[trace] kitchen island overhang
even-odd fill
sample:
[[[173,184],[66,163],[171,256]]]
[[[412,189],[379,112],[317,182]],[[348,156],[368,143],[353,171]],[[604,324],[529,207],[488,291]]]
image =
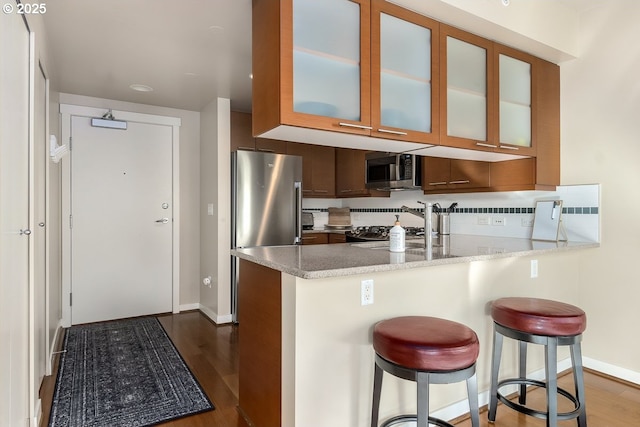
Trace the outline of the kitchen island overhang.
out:
[[[542,255],[574,250],[586,249],[600,247],[598,242],[545,241],[517,238],[470,235],[450,235],[448,254],[442,255],[440,238],[433,239],[435,244],[431,257],[410,247],[403,253],[390,253],[381,242],[302,246],[296,245],[244,248],[231,251],[231,255],[304,279],[314,279],[399,270],[504,258]],[[421,239],[406,243],[420,244]]]
[[[532,242],[526,239],[511,239],[475,236],[452,236],[451,251],[462,242],[475,244],[475,254],[430,260],[414,260],[412,254],[405,254],[405,264],[393,264],[389,252],[382,249],[366,249],[345,244],[239,249],[231,253],[241,258],[241,267],[253,271],[241,285],[240,295],[257,300],[271,298],[264,306],[254,304],[251,316],[245,321],[241,310],[239,328],[240,352],[249,348],[240,364],[240,408],[246,413],[244,396],[267,396],[245,388],[253,386],[244,369],[250,359],[253,368],[262,363],[261,369],[279,371],[280,382],[274,390],[269,405],[273,406],[280,402],[277,426],[368,426],[370,417],[374,353],[371,344],[371,330],[376,321],[401,315],[428,315],[458,321],[472,327],[480,337],[481,347],[478,368],[480,403],[485,403],[489,382],[492,323],[486,307],[491,300],[504,296],[535,296],[578,304],[580,249],[596,248],[600,244],[593,242]],[[381,420],[396,413],[415,411],[415,384],[386,376],[381,406]],[[446,420],[465,413],[466,390],[463,385],[452,385],[432,391],[431,406]],[[262,330],[272,341],[270,349],[278,348],[278,354],[259,353],[247,342],[243,342],[243,328]],[[374,301],[372,305],[360,306],[361,280],[374,280]],[[516,372],[516,348],[507,346],[503,360],[506,375]],[[530,352],[530,369],[535,372],[543,367],[544,357],[535,349]],[[530,259],[539,260],[539,278],[530,279]],[[558,360],[568,359],[568,354],[561,352]],[[272,325],[278,331],[267,331],[267,325]]]

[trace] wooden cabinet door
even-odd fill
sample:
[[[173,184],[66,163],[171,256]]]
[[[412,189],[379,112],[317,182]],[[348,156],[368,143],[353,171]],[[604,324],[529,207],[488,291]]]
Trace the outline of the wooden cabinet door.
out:
[[[371,114],[372,128],[371,135],[384,138],[436,144],[439,140],[439,68],[438,60],[439,26],[438,22],[383,0],[373,0],[371,15]]]
[[[335,148],[331,147],[313,145],[309,144],[287,143],[287,154],[297,155],[302,157],[303,161],[303,197],[327,198],[331,198],[335,197]]]
[[[490,187],[490,162],[430,157],[424,157],[423,174],[423,190],[426,192],[440,192],[445,193],[459,190]]]
[[[368,135],[370,128],[370,5],[368,0],[286,0],[282,1],[262,0],[280,4],[281,55],[269,57],[277,65],[277,57],[283,57],[280,63],[281,123],[313,128]],[[257,55],[273,55],[266,51]],[[265,19],[255,15],[254,19]],[[254,80],[254,87],[260,81]]]
[[[270,139],[262,138],[255,138],[255,147],[256,151],[268,152],[280,154],[287,154],[287,143],[286,141]]]
[[[446,190],[450,179],[450,159],[446,158],[442,158],[425,156],[423,159],[423,183],[422,187],[424,191],[433,191]]]
[[[447,25],[441,24],[440,31],[440,124],[441,145],[480,150],[493,151],[497,146],[494,140],[496,121],[494,104],[495,93],[492,89],[494,84],[493,42]]]
[[[252,134],[252,115],[247,113],[237,112],[232,111],[230,115],[230,151],[244,150],[255,151],[255,141]]]
[[[367,196],[368,192],[365,186],[365,150],[359,150],[340,148],[336,148],[336,197],[346,197]]]
[[[329,244],[329,233],[303,233],[301,240],[303,245],[324,244]]]
[[[535,57],[525,53],[496,43],[494,47],[494,70],[496,74],[494,81],[495,114],[498,119],[498,125],[493,129],[496,133],[493,139],[497,145],[496,151],[531,156],[536,156],[537,136],[535,123],[537,119],[537,99],[535,95],[538,89],[537,72],[537,66],[538,62]]]
[[[457,189],[472,188],[481,188],[490,186],[490,163],[488,162],[468,160],[452,159],[450,163],[450,175],[449,188]]]
[[[323,146],[312,146],[312,181],[313,195],[316,197],[324,197],[331,198],[335,197],[335,148]]]
[[[329,242],[330,244],[337,243],[345,243],[347,242],[345,233],[329,233]]]

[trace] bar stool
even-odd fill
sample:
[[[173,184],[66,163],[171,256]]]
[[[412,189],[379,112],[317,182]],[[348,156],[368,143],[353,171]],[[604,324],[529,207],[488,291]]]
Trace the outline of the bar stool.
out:
[[[491,312],[494,323],[494,343],[492,361],[490,396],[488,419],[491,423],[495,421],[498,401],[517,411],[536,418],[547,419],[547,427],[556,427],[558,420],[567,420],[576,418],[579,427],[587,427],[581,348],[582,333],[586,328],[586,314],[580,308],[560,302],[543,299],[514,297],[495,300],[491,305]],[[519,377],[506,379],[498,382],[503,337],[508,337],[519,341]],[[557,346],[570,346],[575,388],[575,395],[557,386]],[[545,360],[546,382],[526,378],[526,359],[527,343],[545,345]],[[526,385],[546,388],[547,412],[535,410],[526,406]],[[510,401],[499,392],[500,388],[509,384],[519,385],[519,398],[518,403]],[[558,413],[557,397],[558,393],[573,403],[574,409],[568,412]]]
[[[375,352],[375,368],[371,427],[378,427],[379,409],[383,375],[384,371],[400,378],[417,382],[417,414],[395,416],[383,423],[381,427],[386,427],[408,421],[417,421],[417,427],[426,427],[430,424],[442,427],[454,427],[445,421],[429,416],[429,384],[447,384],[466,380],[469,404],[473,427],[479,427],[478,392],[477,394],[476,362],[479,352],[479,341],[474,331],[459,323],[438,318],[418,316],[407,316],[380,321],[375,325],[373,333],[373,345]]]

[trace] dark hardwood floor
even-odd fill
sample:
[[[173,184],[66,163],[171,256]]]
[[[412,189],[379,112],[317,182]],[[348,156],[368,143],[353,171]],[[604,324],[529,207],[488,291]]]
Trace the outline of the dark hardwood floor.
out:
[[[170,427],[250,427],[237,410],[238,398],[238,328],[232,325],[216,325],[198,311],[158,316],[160,321],[177,348],[215,406],[216,410],[161,424]],[[640,426],[640,387],[615,380],[587,371],[585,375],[588,421],[590,427],[621,427]],[[493,426],[500,427],[523,427],[546,426],[544,421],[525,416],[502,406],[499,406],[495,424],[488,424],[486,411],[481,413],[481,427]],[[53,375],[45,378],[40,391],[42,401],[43,413],[41,427],[45,427],[48,422],[57,369],[57,359]],[[543,390],[534,390],[528,394],[529,403],[537,407],[544,403]],[[564,375],[559,380],[560,386],[569,390],[573,388],[572,375]],[[471,427],[469,419],[459,419],[454,425],[461,427]],[[576,421],[563,421],[558,424],[559,427],[576,425]]]

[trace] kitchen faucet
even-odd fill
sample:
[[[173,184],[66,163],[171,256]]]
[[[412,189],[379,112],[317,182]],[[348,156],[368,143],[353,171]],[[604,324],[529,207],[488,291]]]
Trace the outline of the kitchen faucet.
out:
[[[424,213],[422,213],[416,210],[403,205],[401,208],[403,211],[407,212],[424,219],[424,243],[426,251],[430,252],[432,247],[432,220],[433,204],[420,201],[416,202],[425,206]]]

